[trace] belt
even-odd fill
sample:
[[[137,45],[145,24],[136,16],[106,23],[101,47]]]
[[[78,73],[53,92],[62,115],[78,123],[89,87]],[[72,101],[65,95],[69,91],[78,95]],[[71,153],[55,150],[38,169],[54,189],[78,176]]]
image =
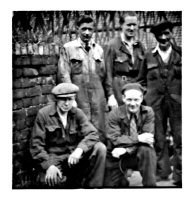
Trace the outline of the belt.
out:
[[[127,76],[114,76],[122,80],[123,81],[128,81],[129,79],[129,77]]]

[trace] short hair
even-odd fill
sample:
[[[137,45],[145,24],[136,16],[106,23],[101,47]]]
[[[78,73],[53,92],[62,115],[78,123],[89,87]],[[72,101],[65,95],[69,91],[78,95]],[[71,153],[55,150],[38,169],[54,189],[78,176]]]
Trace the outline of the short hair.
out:
[[[127,16],[131,16],[134,17],[132,16],[138,17],[135,11],[129,11],[125,13],[124,12],[123,16],[120,17],[119,22],[121,26],[125,21],[125,19]]]
[[[86,23],[92,23],[93,22],[94,24],[94,21],[92,17],[88,15],[82,15],[78,21],[77,20],[77,24],[78,28],[81,24]]]

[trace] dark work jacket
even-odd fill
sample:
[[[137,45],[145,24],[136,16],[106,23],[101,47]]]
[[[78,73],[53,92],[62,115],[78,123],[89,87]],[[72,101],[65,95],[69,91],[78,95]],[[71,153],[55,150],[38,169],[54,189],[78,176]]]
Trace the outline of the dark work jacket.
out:
[[[105,50],[105,65],[107,69],[107,74],[109,82],[112,87],[113,94],[114,94],[116,99],[117,99],[119,104],[122,104],[122,97],[121,92],[120,92],[123,85],[127,82],[136,82],[136,80],[138,76],[139,70],[142,66],[143,62],[145,49],[142,44],[141,42],[137,41],[133,44],[134,64],[132,62],[132,58],[130,53],[127,49],[124,43],[122,42],[121,37],[117,37],[117,38],[111,40],[108,44]],[[127,81],[122,81],[121,76],[126,76]]]
[[[155,103],[166,95],[168,95],[175,100],[180,103],[181,103],[181,82],[182,76],[181,72],[182,70],[181,55],[181,51],[180,47],[174,46],[173,45],[171,54],[169,59],[168,64],[164,64],[158,52],[156,50],[155,52],[151,50],[146,53],[144,61],[144,64],[140,71],[139,75],[138,80],[143,86],[147,87],[147,92],[145,96],[145,100],[147,104],[148,105],[153,106]]]
[[[123,105],[119,107],[114,109],[110,112],[108,118],[107,125],[108,131],[107,129],[108,139],[108,150],[110,151],[117,147],[123,147],[125,148],[130,147],[137,146],[138,142],[138,138],[132,138],[132,136],[130,136],[130,121],[128,118],[125,105]],[[154,134],[154,113],[152,108],[150,107],[141,105],[137,121],[137,127],[138,135],[146,132]]]
[[[78,147],[82,149],[85,152],[89,151],[99,140],[99,136],[97,135],[97,131],[94,127],[88,120],[82,110],[73,107],[68,113],[67,118],[67,126],[64,130],[62,123],[58,114],[56,110],[56,106],[55,103],[39,110],[32,132],[31,143],[30,150],[33,158],[40,167],[45,170],[52,165],[58,165],[62,161],[68,158],[69,154]]]

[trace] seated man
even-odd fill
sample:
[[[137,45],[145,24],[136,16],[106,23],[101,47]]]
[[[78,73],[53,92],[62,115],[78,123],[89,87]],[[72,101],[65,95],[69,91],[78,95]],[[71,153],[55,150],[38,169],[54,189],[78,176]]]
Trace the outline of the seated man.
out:
[[[136,83],[129,83],[122,87],[122,96],[124,104],[118,108],[113,109],[109,114],[107,123],[108,127],[108,131],[107,133],[108,137],[107,156],[105,178],[105,187],[128,187],[129,184],[126,181],[128,169],[136,169],[140,171],[142,178],[143,186],[148,187],[156,187],[156,156],[153,145],[154,139],[154,113],[151,107],[141,105],[143,98],[143,88],[140,84]]]
[[[106,146],[99,141],[99,137],[95,128],[88,120],[83,111],[73,106],[73,102],[76,94],[79,90],[78,86],[71,83],[62,83],[53,88],[52,92],[55,96],[56,102],[39,110],[33,129],[32,134],[30,150],[33,158],[37,165],[38,173],[37,180],[43,188],[82,188],[99,188],[103,186],[106,155]]]

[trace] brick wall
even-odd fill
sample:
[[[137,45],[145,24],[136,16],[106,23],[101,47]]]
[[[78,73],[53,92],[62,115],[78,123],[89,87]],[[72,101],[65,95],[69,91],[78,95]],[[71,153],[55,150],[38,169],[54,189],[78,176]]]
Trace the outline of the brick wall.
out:
[[[13,138],[13,177],[13,188],[24,188],[29,187],[33,180],[33,164],[29,150],[29,141],[32,127],[36,116],[39,109],[52,101],[53,101],[52,95],[50,93],[51,90],[56,83],[56,78],[58,57],[55,55],[48,56],[38,55],[25,56],[17,55],[13,55],[13,69],[12,73],[13,80],[12,84],[13,88]]]

